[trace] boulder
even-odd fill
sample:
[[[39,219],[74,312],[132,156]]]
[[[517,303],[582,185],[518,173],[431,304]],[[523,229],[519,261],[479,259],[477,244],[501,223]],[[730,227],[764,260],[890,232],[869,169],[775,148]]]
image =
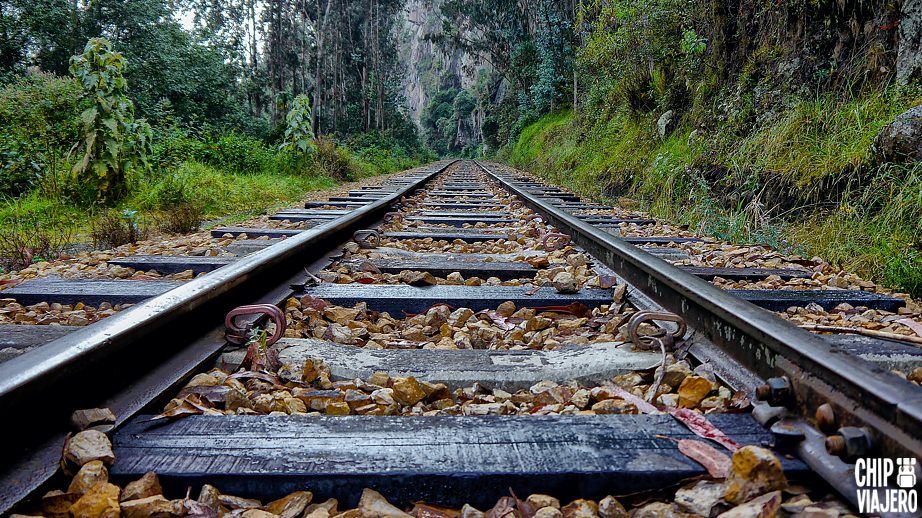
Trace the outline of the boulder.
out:
[[[674,128],[675,124],[675,112],[672,110],[668,110],[661,115],[657,121],[657,130],[660,138],[664,138],[670,134]]]
[[[879,162],[910,162],[922,160],[922,105],[911,108],[899,115],[879,132],[872,146],[872,153]]]

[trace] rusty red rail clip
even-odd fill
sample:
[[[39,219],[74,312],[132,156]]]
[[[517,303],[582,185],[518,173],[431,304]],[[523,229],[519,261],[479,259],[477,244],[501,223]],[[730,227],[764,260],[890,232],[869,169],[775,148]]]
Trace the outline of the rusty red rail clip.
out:
[[[684,320],[681,316],[666,312],[648,311],[640,311],[632,315],[628,323],[628,332],[631,340],[637,347],[650,349],[660,341],[662,342],[666,349],[671,349],[677,339],[681,339],[685,334],[687,330],[687,326]],[[667,321],[677,323],[677,329],[671,333],[661,327],[657,333],[652,335],[639,335],[638,332],[640,324],[647,322],[654,323],[654,321]]]
[[[267,338],[266,345],[272,345],[284,336],[287,326],[287,321],[284,312],[276,306],[271,304],[257,304],[253,305],[246,305],[238,307],[229,312],[225,319],[225,337],[228,342],[239,345],[244,345],[250,340],[250,336],[252,329],[252,323],[242,328],[237,325],[236,319],[241,316],[264,315],[268,317],[275,325],[274,333]]]

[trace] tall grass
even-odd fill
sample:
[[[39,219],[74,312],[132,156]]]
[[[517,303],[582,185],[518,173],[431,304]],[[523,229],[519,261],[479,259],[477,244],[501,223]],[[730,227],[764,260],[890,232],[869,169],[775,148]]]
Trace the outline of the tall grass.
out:
[[[894,89],[883,92],[874,92],[841,100],[830,93],[801,102],[779,116],[766,122],[736,145],[734,141],[726,151],[726,164],[737,170],[748,169],[780,173],[784,178],[801,187],[813,184],[820,178],[856,168],[867,160],[870,147],[879,131],[904,110],[922,101],[918,94]]]
[[[177,203],[192,201],[199,205],[208,217],[219,216],[235,212],[262,210],[281,203],[298,201],[305,192],[333,187],[336,182],[328,177],[260,172],[246,174],[224,171],[215,167],[195,162],[184,162],[173,172],[142,181],[124,204],[129,207],[144,211],[149,211],[166,209]]]
[[[609,118],[598,119],[565,111],[547,115],[523,130],[516,144],[501,151],[498,157],[593,198],[610,201],[621,192],[640,201],[642,207],[657,216],[730,241],[768,243],[788,252],[820,257],[892,288],[922,297],[922,166],[875,166],[868,156],[871,144],[881,128],[906,109],[922,101],[917,92],[893,90],[866,92],[840,102],[827,94],[797,104],[741,137],[729,128],[720,128],[707,136],[690,139],[691,127],[680,127],[665,140],[656,136],[654,118],[632,117],[615,109]],[[780,193],[801,204],[781,213],[768,192]],[[712,163],[726,172],[722,178],[706,177],[700,168]],[[824,190],[830,181],[840,181],[845,190]]]

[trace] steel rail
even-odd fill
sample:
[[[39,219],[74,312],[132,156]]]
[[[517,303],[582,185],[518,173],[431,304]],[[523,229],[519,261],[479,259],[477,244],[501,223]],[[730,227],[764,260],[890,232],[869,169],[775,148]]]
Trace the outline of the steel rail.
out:
[[[76,409],[97,407],[120,391],[129,392],[143,401],[128,406],[135,412],[160,395],[160,387],[138,387],[138,380],[147,378],[162,365],[181,364],[170,367],[182,371],[176,379],[186,378],[209,354],[208,350],[197,356],[184,349],[198,339],[209,337],[214,353],[224,344],[223,337],[215,331],[227,312],[238,305],[253,302],[269,293],[279,294],[278,284],[301,272],[306,264],[323,255],[330,248],[348,239],[352,232],[381,219],[403,196],[418,189],[452,164],[452,159],[420,173],[420,178],[365,206],[252,254],[174,289],[0,364],[0,415],[4,416],[3,440],[8,449],[0,473],[0,513],[4,513],[30,492],[48,480],[57,470],[62,444],[59,439],[66,434],[71,413]],[[131,416],[117,415],[119,424]]]
[[[487,174],[562,231],[571,235],[573,240],[663,307],[684,317],[688,323],[740,363],[762,377],[788,376],[797,396],[797,410],[810,421],[818,405],[829,402],[835,409],[840,426],[864,426],[871,430],[876,450],[886,457],[922,456],[922,389],[897,376],[834,347],[818,336],[803,330],[767,311],[732,295],[615,236],[584,222],[520,187],[487,164],[476,162]]]

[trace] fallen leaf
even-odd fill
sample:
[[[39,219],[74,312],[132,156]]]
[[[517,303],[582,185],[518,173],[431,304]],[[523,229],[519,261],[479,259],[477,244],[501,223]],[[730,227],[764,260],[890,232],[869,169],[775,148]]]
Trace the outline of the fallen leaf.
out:
[[[727,436],[720,430],[710,423],[704,415],[689,409],[674,409],[669,412],[673,417],[685,424],[690,430],[700,437],[713,440],[733,452],[737,451],[741,446]]]
[[[237,372],[229,376],[228,379],[240,379],[255,378],[278,386],[282,385],[279,379],[275,376],[262,372],[258,372],[250,370],[245,370],[243,371]]]
[[[515,324],[508,322],[508,319],[496,311],[494,310],[483,310],[479,312],[478,311],[477,315],[486,315],[496,326],[505,331],[513,330],[516,326]]]
[[[416,502],[409,514],[418,518],[458,518],[460,515],[460,511],[449,508],[427,504],[423,502]]]
[[[152,421],[162,419],[184,417],[190,415],[199,415],[204,413],[211,408],[195,394],[191,394],[183,399],[181,403],[162,413],[150,419]]]
[[[707,470],[711,477],[718,479],[722,479],[726,478],[731,465],[731,458],[705,442],[692,439],[682,439],[678,441],[678,448],[680,452],[699,463]]]
[[[278,355],[278,351],[270,347],[266,347],[264,341],[260,340],[253,343],[248,347],[246,355],[241,365],[253,371],[266,371],[273,372],[277,371],[282,365]]]
[[[367,277],[363,277],[355,280],[356,283],[365,284],[372,284],[376,282],[375,279]]]
[[[511,515],[515,517],[515,499],[511,497],[501,497],[494,507],[485,513],[484,518],[503,518]]]
[[[922,337],[922,324],[919,323],[911,319],[907,318],[902,318],[904,319],[896,320],[896,322],[910,328],[914,332],[919,336]]]
[[[742,447],[708,421],[704,415],[689,409],[669,409],[669,414],[681,422],[693,432],[700,437],[713,440],[719,444],[734,452]],[[657,408],[651,404],[619,387],[615,386],[608,388],[619,397],[635,405],[639,411],[645,414],[659,412]]]
[[[510,493],[515,501],[516,507],[518,511],[517,515],[521,518],[531,518],[535,515],[536,511],[533,505],[526,501],[519,499],[512,489],[513,488],[509,488]]]
[[[571,314],[580,317],[588,317],[592,315],[592,311],[585,305],[579,302],[575,302],[568,305],[562,306],[547,306],[532,308],[536,311],[542,311]]]
[[[202,386],[188,387],[184,388],[179,392],[178,397],[182,398],[193,394],[203,398],[211,403],[224,403],[226,399],[227,394],[231,389],[230,387],[223,385],[218,385],[214,386]]]
[[[656,413],[660,413],[660,410],[653,405],[639,397],[617,386],[610,387],[606,387],[606,389],[610,390],[622,399],[631,403],[641,412],[645,414]]]

